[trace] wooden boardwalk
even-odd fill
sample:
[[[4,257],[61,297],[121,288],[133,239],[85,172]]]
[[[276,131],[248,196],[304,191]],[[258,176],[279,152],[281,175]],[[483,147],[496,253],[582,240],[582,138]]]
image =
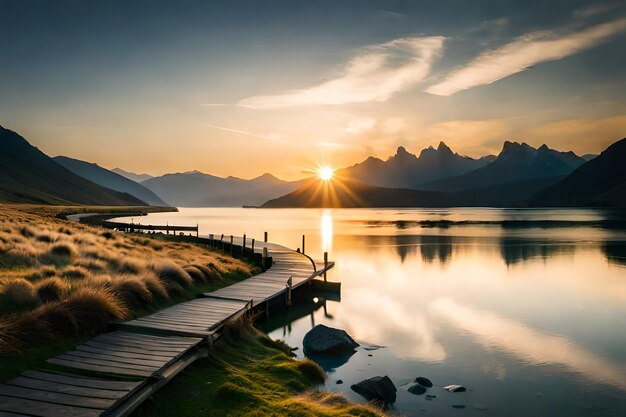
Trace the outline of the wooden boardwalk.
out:
[[[191,363],[207,354],[211,343],[218,338],[224,325],[263,303],[286,295],[289,285],[294,289],[314,279],[333,267],[334,263],[316,263],[304,255],[272,243],[262,243],[254,249],[260,253],[265,245],[274,264],[268,271],[191,301],[181,303],[149,315],[118,325],[119,330],[98,336],[68,352],[47,360],[52,364],[69,369],[66,373],[30,371],[0,385],[0,416],[76,417],[81,416],[126,416]],[[242,245],[243,238],[234,238],[234,244]],[[77,372],[87,373],[91,376],[80,376]]]
[[[206,337],[212,340],[217,331],[226,323],[249,310],[251,304],[247,301],[223,299],[207,297],[185,302],[149,315],[121,324],[120,328],[151,329],[165,334]]]

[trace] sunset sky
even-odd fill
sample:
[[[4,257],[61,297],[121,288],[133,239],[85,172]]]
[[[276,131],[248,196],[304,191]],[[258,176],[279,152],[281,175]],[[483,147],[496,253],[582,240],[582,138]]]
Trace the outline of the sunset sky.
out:
[[[0,0],[2,64],[0,68],[0,125],[17,131],[50,156],[60,154],[137,172],[156,174],[195,170],[223,176],[232,175],[249,178],[269,171],[287,180],[303,177],[303,170],[320,162],[345,167],[372,155],[387,158],[399,144],[414,152],[443,140],[457,152],[473,156],[499,152],[503,140],[515,140],[583,153],[597,153],[626,133],[626,1],[361,1],[357,0],[307,1],[61,1]]]

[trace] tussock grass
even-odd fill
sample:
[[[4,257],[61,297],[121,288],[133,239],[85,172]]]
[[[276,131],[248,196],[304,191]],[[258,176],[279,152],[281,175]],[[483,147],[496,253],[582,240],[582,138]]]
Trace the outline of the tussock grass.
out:
[[[151,264],[149,267],[159,278],[167,284],[176,284],[183,288],[190,288],[193,284],[193,280],[189,274],[185,270],[175,263],[171,261],[161,261]]]
[[[0,330],[0,353],[38,345],[43,341],[52,341],[58,336],[78,335],[82,332],[102,329],[111,318],[119,319],[155,311],[161,305],[177,300],[192,298],[196,294],[235,278],[240,279],[251,274],[251,267],[239,260],[223,258],[203,247],[170,239],[164,236],[120,233],[57,219],[59,208],[26,206],[0,206]],[[86,325],[87,321],[93,321],[93,326]]]
[[[78,280],[86,278],[90,273],[88,270],[80,266],[69,266],[65,268],[60,272],[61,277],[71,280]]]
[[[3,310],[7,310],[13,307],[20,309],[37,305],[39,301],[35,287],[30,281],[22,278],[3,279],[0,288],[0,301],[2,304]]]
[[[38,298],[41,303],[56,301],[63,299],[70,291],[71,286],[65,281],[55,277],[47,278],[38,282],[35,286]]]

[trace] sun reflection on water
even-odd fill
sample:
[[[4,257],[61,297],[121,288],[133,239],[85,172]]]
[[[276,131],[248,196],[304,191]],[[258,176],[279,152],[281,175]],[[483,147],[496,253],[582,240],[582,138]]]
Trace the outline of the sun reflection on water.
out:
[[[322,212],[321,221],[322,252],[332,252],[333,232],[333,222],[331,210],[326,209]]]

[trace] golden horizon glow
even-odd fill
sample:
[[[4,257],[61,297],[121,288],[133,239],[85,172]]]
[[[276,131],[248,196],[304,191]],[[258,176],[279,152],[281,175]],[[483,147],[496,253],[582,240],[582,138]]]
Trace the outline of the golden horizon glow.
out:
[[[324,181],[327,181],[332,179],[334,174],[334,169],[328,166],[323,166],[318,168],[317,173],[320,179]]]

